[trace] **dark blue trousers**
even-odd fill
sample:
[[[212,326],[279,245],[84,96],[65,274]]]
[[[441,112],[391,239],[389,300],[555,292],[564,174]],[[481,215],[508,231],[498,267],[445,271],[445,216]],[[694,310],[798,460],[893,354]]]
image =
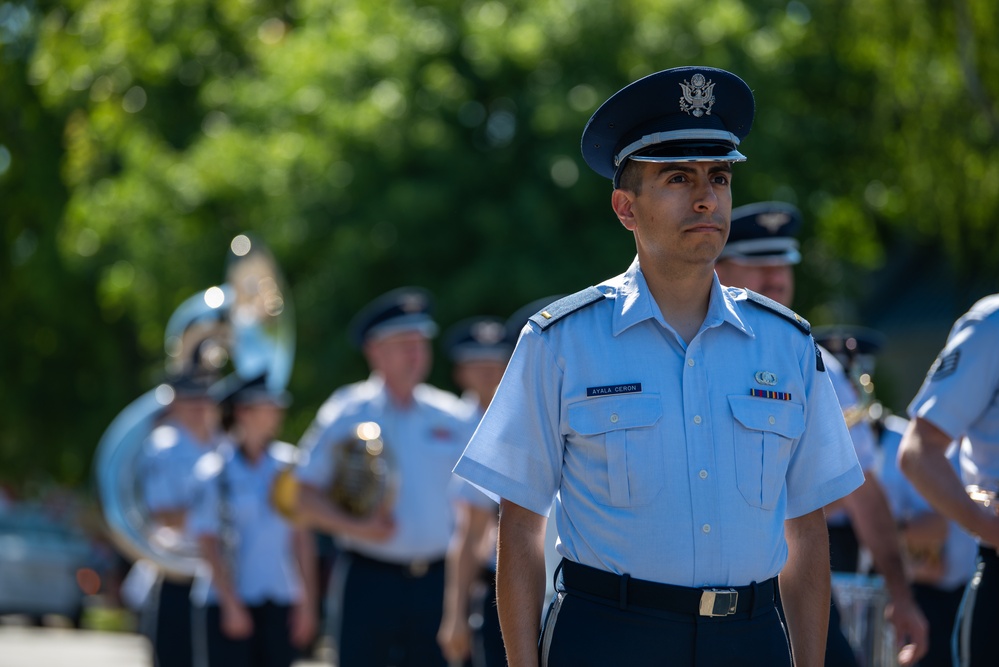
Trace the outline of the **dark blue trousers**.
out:
[[[619,602],[576,591],[567,585],[550,604],[544,623],[539,650],[541,667],[606,667],[610,665],[627,665],[631,667],[714,667],[720,665],[738,665],[742,667],[791,667],[791,654],[788,638],[774,599],[751,601],[749,608],[727,616],[711,617],[632,605],[624,598]]]
[[[425,571],[413,571],[405,567],[375,561],[357,555],[345,553],[337,559],[331,584],[340,581],[335,568],[347,568],[339,605],[339,627],[334,629],[338,655],[338,667],[446,667],[446,663],[436,639],[442,617],[444,581],[444,561],[436,561]]]
[[[153,648],[153,660],[155,667],[192,667],[193,663],[191,607],[190,598],[191,582],[177,583],[163,578],[153,593],[157,597],[151,606],[153,610],[152,618],[143,621]]]
[[[959,652],[962,662],[973,667],[995,667],[999,658],[999,603],[999,557],[995,549],[983,546],[979,548],[979,560],[978,569],[967,587],[955,631],[958,635]]]
[[[929,628],[929,648],[927,653],[919,662],[919,667],[953,667],[951,640],[960,603],[964,593],[964,588],[960,587],[953,590],[946,590],[933,586],[922,584],[913,584],[913,596],[926,617]]]
[[[496,590],[495,573],[490,572],[483,575],[485,585],[482,597],[474,600],[471,608],[472,614],[480,620],[479,624],[473,628],[472,667],[506,667],[507,663],[505,649],[502,638],[496,602]]]
[[[207,662],[201,664],[207,667],[290,667],[298,657],[298,652],[291,643],[289,622],[290,606],[266,603],[248,608],[253,622],[253,633],[249,638],[237,640],[224,635],[221,629],[221,610],[216,604],[194,610],[195,621],[200,626],[196,632],[203,632],[204,642],[196,641],[207,656]]]

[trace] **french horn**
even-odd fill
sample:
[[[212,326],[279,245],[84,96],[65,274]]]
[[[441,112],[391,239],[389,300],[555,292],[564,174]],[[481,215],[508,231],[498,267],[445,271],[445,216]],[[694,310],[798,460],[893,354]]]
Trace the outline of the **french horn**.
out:
[[[358,517],[368,517],[380,509],[391,506],[394,498],[398,481],[394,458],[382,437],[381,427],[376,422],[364,422],[357,425],[348,436],[333,445],[334,475],[329,491],[330,500],[350,515]]]
[[[193,294],[176,309],[168,321],[165,332],[166,373],[170,375],[203,371],[221,376],[229,368],[247,380],[266,371],[269,388],[283,391],[289,379],[294,355],[294,322],[289,294],[275,260],[265,245],[245,234],[233,238],[227,255],[225,283]],[[141,468],[144,447],[174,398],[172,387],[163,383],[132,402],[112,421],[100,439],[94,456],[94,476],[100,505],[110,537],[126,558],[152,561],[168,578],[191,579],[202,564],[195,545],[181,530],[156,521],[143,499]]]
[[[362,518],[370,517],[380,509],[390,508],[395,498],[398,482],[398,475],[394,457],[381,436],[381,426],[375,422],[363,422],[356,425],[348,436],[332,444],[335,470],[332,481],[327,490],[327,496],[331,503],[351,516]],[[270,501],[277,511],[290,521],[296,521],[299,489],[299,484],[293,469],[302,460],[300,451],[298,459],[278,473],[270,492]]]

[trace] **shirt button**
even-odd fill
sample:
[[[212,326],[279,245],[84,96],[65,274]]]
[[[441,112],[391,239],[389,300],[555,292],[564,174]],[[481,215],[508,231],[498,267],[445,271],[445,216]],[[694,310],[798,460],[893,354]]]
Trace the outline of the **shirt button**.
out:
[[[705,534],[710,533],[711,529],[711,527],[709,524],[705,524],[702,526],[702,530]]]
[[[695,424],[700,424],[702,420],[701,416],[697,415],[695,416],[694,416],[693,420]]]
[[[695,360],[691,358],[687,360],[687,365],[691,367],[693,367],[695,364]]]
[[[617,423],[619,421],[619,417],[617,413],[612,413],[610,417],[610,421],[613,423]]]
[[[707,479],[708,475],[707,471],[702,469],[699,473],[699,477],[702,479]]]
[[[768,420],[771,425],[775,424],[775,419],[773,416],[769,416],[769,418]]]

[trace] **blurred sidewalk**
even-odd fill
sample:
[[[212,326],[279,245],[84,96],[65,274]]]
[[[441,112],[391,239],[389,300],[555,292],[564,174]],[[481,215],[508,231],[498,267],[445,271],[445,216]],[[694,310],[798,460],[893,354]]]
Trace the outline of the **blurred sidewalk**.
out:
[[[0,625],[0,667],[152,667],[149,645],[146,639],[138,634],[119,632],[105,632],[45,627],[25,627],[13,625]],[[330,663],[314,661],[300,661],[295,663],[295,667],[330,667]]]

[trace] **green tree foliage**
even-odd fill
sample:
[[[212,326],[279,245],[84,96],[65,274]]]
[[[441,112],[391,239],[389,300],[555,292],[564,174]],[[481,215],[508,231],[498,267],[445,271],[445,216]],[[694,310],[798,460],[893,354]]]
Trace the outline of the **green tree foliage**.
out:
[[[12,156],[0,179],[5,224],[2,305],[5,378],[0,451],[0,474],[9,476],[47,467],[68,481],[80,481],[101,430],[130,398],[151,384],[162,367],[163,328],[174,307],[193,293],[221,280],[228,240],[248,230],[267,240],[287,275],[298,314],[298,355],[291,387],[297,398],[286,436],[295,439],[329,390],[366,372],[344,335],[349,318],[370,298],[400,284],[421,284],[435,292],[443,325],[476,313],[506,315],[539,296],[573,291],[623,270],[633,252],[632,240],[609,213],[609,184],[589,171],[578,154],[581,128],[599,103],[629,80],[673,65],[706,64],[737,71],[755,90],[757,123],[743,147],[751,161],[735,168],[735,204],[771,197],[796,202],[809,221],[799,311],[821,314],[827,301],[857,296],[860,277],[886,263],[886,247],[939,247],[971,277],[999,271],[995,218],[999,196],[996,108],[999,63],[992,39],[999,21],[986,0],[871,0],[867,3],[723,0],[694,3],[675,0],[379,0],[69,0],[56,5],[7,2],[0,7],[29,13],[30,21],[16,39],[0,29],[2,148]],[[446,364],[439,364],[433,380],[448,386]]]

